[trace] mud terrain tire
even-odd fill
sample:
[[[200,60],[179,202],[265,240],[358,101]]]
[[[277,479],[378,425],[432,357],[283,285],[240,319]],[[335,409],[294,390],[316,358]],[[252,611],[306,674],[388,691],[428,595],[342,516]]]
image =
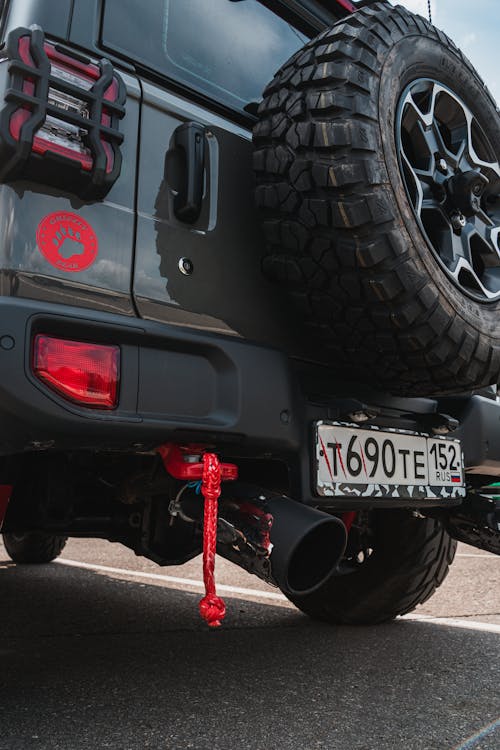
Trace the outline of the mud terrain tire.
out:
[[[6,551],[14,562],[24,564],[22,563],[40,564],[50,562],[59,556],[63,549],[67,541],[67,537],[55,535],[43,532],[29,532],[22,534],[7,533],[3,535],[3,540]]]
[[[481,235],[490,232],[484,211],[494,227],[500,226],[499,186],[493,178],[496,170],[464,163],[453,168],[459,145],[452,141],[447,152],[431,154],[432,189],[445,195],[431,198],[437,201],[436,215],[418,213],[412,193],[413,176],[403,170],[400,136],[408,137],[400,121],[403,95],[417,78],[449,89],[475,118],[467,144],[480,135],[492,165],[500,159],[500,119],[494,102],[477,73],[450,39],[421,17],[382,1],[361,9],[312,40],[280,69],[265,91],[254,132],[257,205],[261,211],[267,244],[262,271],[287,290],[317,345],[318,357],[358,379],[366,379],[367,367],[376,384],[398,394],[426,395],[464,390],[498,382],[500,365],[500,237],[470,240],[471,226],[480,223],[476,212],[463,231],[453,201],[462,207],[450,178],[462,171],[484,173],[490,179],[481,199]],[[447,115],[436,114],[436,127],[446,131],[443,139],[460,137],[454,123],[442,125]],[[472,256],[465,271],[456,264],[466,242]],[[493,292],[481,287],[491,279]],[[454,249],[448,258],[448,244]]]
[[[416,518],[408,510],[376,511],[373,518],[373,552],[360,563],[355,560],[341,568],[343,574],[334,576],[319,589],[304,597],[289,597],[297,607],[313,618],[337,624],[366,625],[382,623],[409,612],[429,598],[444,580],[455,555],[456,543],[447,533],[440,521],[430,518],[426,519]]]

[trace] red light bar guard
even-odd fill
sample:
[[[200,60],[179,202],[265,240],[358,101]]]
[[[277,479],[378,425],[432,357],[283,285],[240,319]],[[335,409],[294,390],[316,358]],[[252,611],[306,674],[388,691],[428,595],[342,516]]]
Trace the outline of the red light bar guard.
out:
[[[41,28],[16,28],[9,33],[0,61],[1,79],[5,91],[0,91],[0,182],[25,179],[54,186],[85,198],[103,198],[120,176],[122,156],[120,146],[124,138],[119,129],[119,120],[125,115],[126,88],[121,78],[106,57],[95,62],[46,39]]]

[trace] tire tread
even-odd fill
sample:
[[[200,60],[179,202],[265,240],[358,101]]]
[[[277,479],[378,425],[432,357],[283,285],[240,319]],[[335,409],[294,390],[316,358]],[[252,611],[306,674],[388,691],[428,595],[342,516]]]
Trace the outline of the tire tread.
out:
[[[59,556],[66,544],[67,537],[51,534],[44,532],[29,532],[19,536],[7,533],[3,534],[3,540],[6,551],[14,562],[22,564],[26,563],[31,564],[41,564],[50,562]]]
[[[378,528],[383,531],[376,540],[374,554],[357,571],[349,575],[334,576],[322,588],[305,597],[291,597],[297,607],[313,618],[337,624],[363,625],[383,623],[410,612],[428,600],[445,579],[456,552],[456,541],[449,536],[440,521],[431,518],[417,519],[408,511],[378,511]]]
[[[454,313],[443,294],[438,298],[433,280],[417,267],[405,242],[402,221],[394,215],[388,171],[378,154],[380,138],[378,120],[372,96],[378,88],[383,58],[389,47],[408,34],[423,34],[446,46],[483,86],[475,71],[453,42],[425,19],[382,1],[361,9],[320,34],[287,62],[267,87],[259,109],[260,119],[254,130],[257,205],[263,218],[267,247],[262,270],[273,281],[286,287],[305,318],[308,332],[350,375],[364,377],[365,365],[356,358],[360,348],[369,353],[378,384],[395,392],[414,395],[450,392],[490,384],[499,374],[500,342],[472,325],[466,339],[453,340],[449,323]],[[360,335],[359,318],[353,322],[349,307],[364,309],[365,331]],[[318,292],[332,314],[318,315]],[[423,298],[434,297],[430,305]]]

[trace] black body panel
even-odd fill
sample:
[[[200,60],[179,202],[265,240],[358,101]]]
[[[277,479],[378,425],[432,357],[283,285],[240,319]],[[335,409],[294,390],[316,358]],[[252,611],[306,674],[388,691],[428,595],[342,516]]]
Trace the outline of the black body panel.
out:
[[[0,298],[0,367],[3,375],[0,385],[0,454],[6,455],[35,450],[69,451],[73,450],[141,452],[150,451],[162,443],[193,441],[213,445],[224,455],[282,460],[288,467],[293,495],[305,502],[343,508],[359,506],[359,502],[344,498],[317,498],[312,487],[313,424],[316,420],[329,419],[348,421],[350,413],[364,407],[362,402],[346,396],[320,398],[312,395],[322,384],[312,369],[309,377],[281,352],[232,338],[99,312],[87,313],[82,309],[18,299]],[[38,333],[91,342],[118,344],[121,350],[121,379],[119,407],[112,412],[80,407],[65,400],[36,379],[30,369],[32,339]],[[500,473],[500,451],[491,440],[500,427],[500,403],[476,396],[459,403],[461,414],[461,428],[452,434],[464,440],[466,467],[484,474]],[[365,402],[372,404],[378,413],[371,424],[425,431],[430,419],[440,421],[436,401],[395,399],[393,404],[383,395],[367,392]],[[363,503],[384,506],[384,498],[365,499]],[[408,504],[408,500],[388,500],[391,507]],[[330,375],[331,392],[341,392],[341,385],[337,389]]]
[[[2,375],[0,386],[0,453],[9,454],[38,448],[103,450],[110,449],[132,450],[149,449],[168,440],[180,441],[194,438],[209,443],[235,443],[258,450],[298,451],[299,447],[298,421],[282,421],[281,412],[291,413],[294,399],[293,385],[287,358],[278,352],[239,341],[110,314],[86,311],[65,306],[0,297],[0,368]],[[30,373],[30,354],[32,338],[37,332],[79,340],[121,345],[121,386],[119,407],[111,412],[88,409],[69,403],[47,388]]]
[[[453,411],[454,415],[459,419],[460,425],[454,435],[461,440],[466,461],[467,471],[471,473],[492,476],[500,476],[500,405],[499,401],[477,395],[468,397],[453,399],[443,399],[443,408]]]

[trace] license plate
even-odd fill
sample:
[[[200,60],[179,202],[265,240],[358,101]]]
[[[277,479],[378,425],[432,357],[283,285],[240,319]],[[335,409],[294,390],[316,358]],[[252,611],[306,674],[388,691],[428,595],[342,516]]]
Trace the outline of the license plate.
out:
[[[463,460],[460,441],[446,438],[433,438],[404,431],[390,430],[385,431],[374,428],[363,429],[336,423],[318,422],[316,426],[317,490],[318,495],[351,496],[388,496],[396,498],[441,498],[460,497],[465,495]]]

